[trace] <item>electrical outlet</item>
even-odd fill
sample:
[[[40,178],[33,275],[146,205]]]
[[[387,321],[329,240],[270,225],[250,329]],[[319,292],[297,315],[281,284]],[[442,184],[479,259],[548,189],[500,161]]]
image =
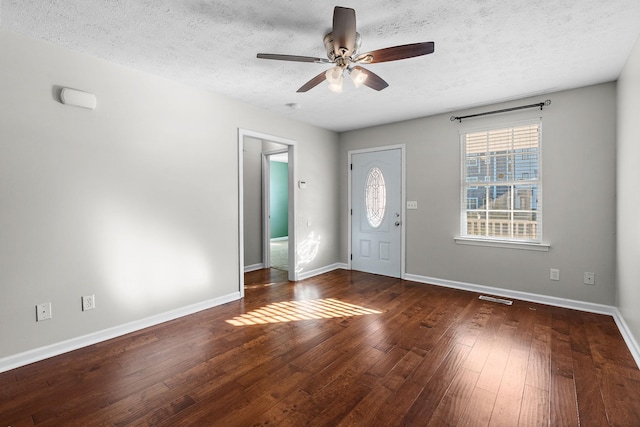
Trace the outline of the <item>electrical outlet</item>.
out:
[[[52,311],[51,302],[46,302],[48,303],[44,303],[36,305],[36,319],[38,322],[50,319],[52,318]]]
[[[591,272],[585,272],[584,275],[584,284],[590,285],[594,285],[595,283],[595,273]]]
[[[552,269],[554,268],[550,269],[550,280],[557,281],[561,280],[560,279],[560,273],[559,269]]]
[[[90,310],[95,308],[95,295],[90,295],[86,296],[82,296],[82,310],[85,311]]]

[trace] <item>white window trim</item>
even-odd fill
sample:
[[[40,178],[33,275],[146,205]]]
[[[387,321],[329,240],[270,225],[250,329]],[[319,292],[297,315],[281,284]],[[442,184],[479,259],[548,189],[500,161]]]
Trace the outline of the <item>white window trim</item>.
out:
[[[549,251],[551,246],[550,244],[524,241],[511,241],[495,239],[491,239],[487,237],[481,237],[477,238],[464,236],[457,236],[453,238],[457,244],[476,246],[494,247],[501,248],[525,250],[538,251]]]
[[[544,201],[541,208],[537,213],[539,217],[538,226],[541,241],[509,240],[494,238],[483,236],[475,236],[463,235],[463,224],[466,224],[466,198],[463,190],[466,183],[466,177],[465,173],[466,165],[466,160],[463,161],[464,155],[464,148],[463,136],[468,133],[487,131],[497,129],[515,127],[535,123],[539,125],[539,139],[538,184],[540,192],[544,195],[543,191],[542,160],[542,117],[533,118],[510,122],[497,123],[480,127],[474,127],[464,128],[459,130],[460,166],[460,235],[454,237],[455,243],[464,245],[477,246],[493,247],[524,250],[541,251],[549,251],[551,247],[550,243],[545,243],[543,239],[543,219]]]

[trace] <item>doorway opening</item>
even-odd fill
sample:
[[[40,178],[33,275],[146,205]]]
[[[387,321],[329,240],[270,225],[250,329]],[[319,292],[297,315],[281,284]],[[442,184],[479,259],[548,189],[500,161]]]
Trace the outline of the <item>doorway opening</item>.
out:
[[[296,264],[296,229],[295,218],[296,206],[294,189],[295,175],[295,141],[254,131],[239,129],[238,137],[239,229],[239,291],[244,298],[244,272],[271,267],[274,253],[271,246],[271,234],[272,222],[267,209],[271,203],[269,183],[271,179],[265,179],[264,174],[272,169],[279,169],[280,180],[285,177],[287,185],[286,192],[286,241],[281,237],[279,245],[284,245],[286,262],[281,265],[286,266],[288,280],[297,281]],[[279,214],[278,219],[281,223],[283,215]],[[277,159],[283,160],[286,155],[286,163]],[[283,191],[281,185],[278,191]]]
[[[262,188],[263,250],[263,262],[264,268],[275,268],[280,270],[289,271],[288,252],[289,233],[288,212],[289,201],[288,164],[288,148],[284,145],[283,148],[270,151],[263,152],[262,171]]]

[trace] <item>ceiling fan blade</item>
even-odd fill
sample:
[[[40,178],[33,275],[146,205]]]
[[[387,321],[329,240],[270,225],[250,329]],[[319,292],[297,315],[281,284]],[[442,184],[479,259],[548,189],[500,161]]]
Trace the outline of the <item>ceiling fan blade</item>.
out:
[[[333,29],[332,31],[334,43],[334,52],[336,56],[342,56],[349,57],[353,52],[355,47],[356,33],[356,23],[355,10],[353,9],[336,6],[334,9],[333,22]]]
[[[310,80],[298,89],[297,92],[305,92],[313,88],[324,81],[326,78],[326,71],[323,71],[323,72],[319,74]]]
[[[355,58],[354,62],[364,63],[368,64],[392,61],[415,57],[430,54],[434,52],[434,42],[421,42],[423,43],[418,43],[403,45],[381,49],[361,54]]]
[[[360,66],[355,66],[352,70],[359,70],[368,77],[363,81],[363,84],[377,91],[382,90],[389,86],[387,82],[380,77],[374,73]]]
[[[305,56],[290,55],[272,54],[258,53],[256,58],[265,59],[278,60],[299,62],[320,63],[332,63],[328,59],[324,58],[309,57]]]

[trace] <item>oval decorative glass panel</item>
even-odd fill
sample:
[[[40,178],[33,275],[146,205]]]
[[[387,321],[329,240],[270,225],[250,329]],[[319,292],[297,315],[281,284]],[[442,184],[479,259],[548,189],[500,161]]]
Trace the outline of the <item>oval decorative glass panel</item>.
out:
[[[378,167],[374,167],[369,170],[366,180],[365,187],[365,203],[367,220],[372,228],[377,228],[382,224],[386,209],[386,190],[384,177],[382,172]]]

